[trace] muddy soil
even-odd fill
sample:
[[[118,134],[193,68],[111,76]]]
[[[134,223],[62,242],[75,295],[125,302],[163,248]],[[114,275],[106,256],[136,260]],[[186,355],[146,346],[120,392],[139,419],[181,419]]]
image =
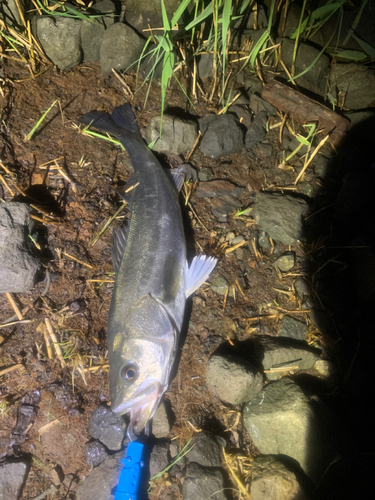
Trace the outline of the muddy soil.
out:
[[[53,483],[55,466],[83,481],[90,471],[84,456],[84,444],[90,439],[87,431],[88,419],[93,409],[103,401],[109,401],[107,360],[106,327],[113,283],[113,269],[111,261],[111,230],[105,231],[94,245],[93,240],[122,203],[114,189],[125,182],[132,169],[126,152],[109,142],[84,136],[78,131],[78,118],[86,112],[96,109],[111,110],[125,101],[123,88],[117,78],[101,76],[99,65],[85,64],[66,73],[60,73],[51,68],[35,79],[28,79],[23,67],[8,67],[8,76],[17,81],[2,81],[1,122],[2,161],[16,177],[9,177],[11,190],[16,185],[24,192],[16,191],[16,199],[34,204],[33,215],[43,219],[47,213],[51,216],[48,223],[35,222],[39,232],[40,253],[44,267],[44,279],[31,292],[16,295],[20,310],[29,307],[23,318],[32,321],[0,329],[0,369],[21,363],[22,367],[0,378],[0,400],[8,403],[0,418],[0,457],[28,455],[32,464],[21,499],[29,499],[43,492]],[[279,327],[276,315],[297,308],[292,287],[295,278],[305,272],[306,256],[301,246],[296,245],[297,265],[289,275],[280,276],[273,266],[272,250],[262,254],[255,254],[253,244],[257,229],[250,216],[230,216],[227,223],[221,223],[212,215],[209,200],[196,197],[193,189],[187,207],[181,195],[189,251],[219,256],[219,262],[209,281],[221,274],[226,277],[232,288],[227,298],[216,294],[207,282],[187,305],[186,329],[183,333],[178,366],[166,398],[171,404],[176,419],[171,434],[183,446],[197,429],[205,428],[226,434],[232,445],[256,453],[249,437],[240,443],[243,430],[236,410],[222,403],[206,389],[204,373],[206,362],[212,352],[223,342],[235,347],[237,341],[262,333],[277,335]],[[273,155],[267,158],[245,150],[217,161],[203,156],[198,150],[190,159],[198,170],[208,166],[213,170],[214,178],[228,180],[245,189],[239,197],[244,208],[250,206],[256,193],[263,188],[280,189],[291,187],[296,175],[292,170],[283,171],[277,168],[278,128],[268,136],[274,146]],[[160,89],[155,84],[145,105],[145,88],[134,96],[133,104],[141,128],[155,115],[160,114]],[[40,392],[35,421],[20,435],[12,434],[21,402],[34,391]],[[59,337],[65,360],[65,368],[57,358],[48,359],[43,330],[46,317],[50,320]],[[186,109],[186,101],[180,90],[172,87],[167,94],[168,107]],[[237,250],[225,254],[228,233],[245,236],[246,244]],[[57,103],[33,139],[25,143],[25,136],[56,99]],[[15,314],[6,296],[0,297],[0,324]],[[68,489],[72,476],[53,498],[75,498],[74,492]],[[214,108],[201,98],[194,104],[200,117]],[[324,341],[311,325],[310,341],[324,346]],[[257,323],[246,320],[259,314],[274,316]],[[127,216],[126,207],[111,225],[119,226]],[[169,489],[167,483],[158,486],[158,498],[162,498]],[[0,191],[4,200],[15,199],[2,184]],[[127,77],[127,83],[133,91],[136,87],[135,78]],[[308,323],[308,314],[294,314],[295,318]],[[178,158],[163,158],[173,166]],[[56,161],[70,181],[56,168]],[[278,243],[280,252],[289,249]],[[57,423],[44,428],[52,420]]]

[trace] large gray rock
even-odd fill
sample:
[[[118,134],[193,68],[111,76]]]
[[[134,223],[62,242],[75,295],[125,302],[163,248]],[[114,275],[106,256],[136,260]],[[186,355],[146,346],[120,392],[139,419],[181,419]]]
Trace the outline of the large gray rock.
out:
[[[33,231],[33,223],[29,216],[30,208],[21,202],[0,203],[0,293],[11,292],[19,293],[28,291],[36,285],[38,271],[40,266],[39,261],[31,252],[31,241],[29,236]]]
[[[207,125],[205,124],[205,130],[202,130],[203,136],[201,143],[201,150],[205,155],[215,159],[225,156],[233,154],[241,150],[244,144],[244,133],[236,118],[230,114],[226,114],[212,117]],[[200,122],[200,127],[202,123],[205,122]]]
[[[329,78],[330,87],[332,92],[340,92],[345,93],[345,107],[352,109],[357,109],[371,107],[375,105],[375,71],[371,68],[353,63],[348,64],[335,64],[332,68]]]
[[[258,193],[254,204],[253,215],[257,224],[272,238],[288,245],[292,245],[303,236],[303,232],[302,217],[308,212],[308,205],[304,200],[281,194]]]
[[[126,424],[122,416],[118,416],[113,413],[110,408],[103,404],[97,407],[92,413],[90,417],[88,429],[89,435],[95,439],[97,439],[103,443],[109,450],[119,450],[121,449],[126,430]]]
[[[293,458],[298,461],[300,465],[308,476],[316,478],[325,466],[323,458],[323,437],[324,427],[314,406],[312,401],[293,380],[284,378],[269,385],[245,405],[243,412],[244,424],[261,454],[282,454]]]
[[[221,448],[215,436],[209,432],[203,431],[194,435],[189,446],[190,450],[185,456],[189,462],[194,462],[206,467],[219,467],[222,461]]]
[[[267,455],[263,455],[255,458],[252,467],[251,496],[251,500],[308,500],[297,479],[295,472],[285,465],[277,456]]]
[[[299,43],[295,65],[295,76],[301,73],[311,66],[311,68],[303,76],[296,80],[297,84],[300,82],[302,86],[306,81],[323,92],[325,91],[327,80],[330,62],[329,58],[323,53],[315,63],[314,62],[321,51],[307,43]],[[295,43],[294,40],[285,39],[282,43],[282,58],[287,67],[291,70]]]
[[[29,469],[29,464],[24,460],[12,460],[14,459],[0,463],[0,499],[9,500],[18,500]]]
[[[257,356],[263,366],[264,370],[272,370],[265,373],[269,380],[274,380],[278,379],[291,369],[296,370],[303,370],[312,368],[316,362],[320,357],[316,350],[310,347],[305,343],[292,339],[276,337],[262,336],[257,336],[254,342],[254,349]]]
[[[126,21],[140,33],[145,29],[148,29],[149,25],[153,28],[159,28],[163,27],[163,23],[162,12],[160,6],[160,0],[126,0]],[[180,4],[180,0],[164,0],[164,4],[166,9],[168,19],[170,20]],[[152,34],[148,31],[141,33],[146,37]]]
[[[223,401],[235,405],[239,405],[252,399],[263,387],[263,376],[251,363],[233,356],[213,355],[208,362],[206,369],[206,382],[209,389],[219,397]]]
[[[90,474],[79,487],[77,491],[76,498],[78,500],[114,500],[114,494],[112,494],[112,490],[117,486],[122,468],[121,459],[125,457],[122,452],[114,455],[108,456],[106,460],[97,467],[92,470]]]
[[[168,410],[164,401],[160,405],[156,411],[154,415],[151,423],[152,427],[152,434],[157,438],[162,438],[168,436],[171,430],[171,424],[169,416]]]
[[[171,443],[165,442],[163,443],[156,443],[153,448],[150,457],[150,476],[151,478],[161,472],[169,465],[170,461],[170,454],[169,449]]]
[[[115,23],[107,29],[103,35],[102,42],[100,48],[100,61],[102,73],[105,75],[109,75],[113,69],[118,70],[128,70],[130,66],[138,60],[142,52],[144,46],[144,42],[142,39],[131,27],[121,23]],[[131,70],[134,70],[133,66]]]
[[[307,325],[289,316],[284,316],[281,321],[281,325],[279,333],[279,337],[287,337],[302,341],[304,340],[308,329]]]
[[[79,64],[82,57],[80,36],[81,24],[79,20],[69,18],[61,17],[37,16],[35,19],[36,35],[49,59],[61,70],[66,70]]]
[[[116,10],[114,3],[110,0],[100,0],[94,4],[93,9],[97,12],[104,13],[103,17],[95,18],[95,22],[83,21],[82,22],[80,34],[81,38],[81,43],[83,54],[83,61],[88,62],[99,61],[100,57],[100,47],[105,30],[115,22]]]
[[[160,116],[156,116],[151,119],[146,128],[146,140],[149,144],[156,140],[156,142],[152,148],[155,151],[164,151],[176,154],[180,154],[190,151],[194,146],[198,133],[197,126],[195,122],[191,120],[185,120],[175,116],[164,114],[163,116],[162,129],[162,135],[159,139],[160,133]]]
[[[203,467],[195,463],[190,463],[186,469],[186,477],[185,477],[182,489],[182,500],[226,500],[227,498],[224,492],[224,479],[222,471],[219,469],[212,469],[207,467]]]

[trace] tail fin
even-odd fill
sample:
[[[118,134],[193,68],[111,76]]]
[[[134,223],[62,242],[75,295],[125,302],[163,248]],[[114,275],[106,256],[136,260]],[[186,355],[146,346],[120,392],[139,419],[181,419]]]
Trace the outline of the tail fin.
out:
[[[123,132],[128,132],[139,133],[139,129],[136,122],[134,113],[130,104],[127,103],[114,109],[111,115],[104,112],[94,111],[87,113],[78,120],[85,125],[90,125],[95,128],[115,136],[119,137],[125,133]]]

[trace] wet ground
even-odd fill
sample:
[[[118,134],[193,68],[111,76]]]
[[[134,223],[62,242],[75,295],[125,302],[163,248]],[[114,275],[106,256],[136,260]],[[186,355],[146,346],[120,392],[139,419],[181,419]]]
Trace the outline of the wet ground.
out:
[[[0,100],[1,122],[2,161],[16,177],[7,176],[10,188],[17,191],[16,198],[35,205],[32,214],[42,219],[48,215],[48,223],[36,222],[39,232],[40,256],[49,275],[30,292],[16,295],[20,309],[30,308],[23,318],[33,321],[0,329],[0,370],[20,363],[23,367],[0,377],[0,456],[28,456],[33,462],[21,499],[33,498],[53,484],[55,466],[83,481],[90,470],[84,459],[84,444],[88,441],[87,424],[92,410],[103,401],[109,401],[106,336],[106,327],[112,289],[113,270],[111,259],[110,230],[105,231],[93,245],[93,240],[122,204],[114,189],[125,182],[131,171],[127,153],[110,143],[79,134],[77,119],[86,112],[96,109],[110,110],[126,101],[121,83],[115,77],[102,77],[98,65],[86,64],[63,74],[50,69],[33,81],[22,67],[8,67],[8,75],[14,82],[3,80]],[[271,251],[259,254],[253,250],[257,229],[250,216],[230,216],[227,223],[218,222],[211,212],[209,200],[195,197],[194,188],[184,209],[189,251],[219,256],[219,263],[209,281],[222,274],[232,286],[227,297],[216,294],[208,284],[202,287],[188,304],[188,314],[178,367],[166,397],[170,402],[176,420],[171,435],[185,445],[196,429],[205,428],[225,433],[233,446],[256,453],[248,436],[242,441],[242,427],[236,411],[222,403],[206,389],[204,374],[206,361],[220,343],[235,347],[237,342],[262,333],[277,335],[279,327],[278,319],[284,312],[298,309],[293,288],[294,279],[306,272],[314,249],[296,244],[297,263],[292,272],[282,277],[271,264],[275,259]],[[190,159],[198,170],[208,166],[213,170],[214,179],[227,179],[245,189],[239,197],[244,208],[252,204],[256,192],[266,188],[276,191],[291,188],[297,174],[292,170],[279,170],[276,154],[279,148],[277,128],[267,136],[274,146],[272,157],[244,150],[237,154],[216,161],[203,156],[198,150]],[[160,89],[155,85],[144,105],[145,89],[135,94],[133,102],[139,125],[144,127],[154,115],[160,114]],[[35,421],[20,435],[12,434],[21,402],[34,391],[37,399]],[[43,332],[47,317],[59,336],[66,366],[62,367],[59,359],[48,359]],[[329,351],[330,344],[309,321],[308,314],[292,314],[309,325],[308,338],[312,344]],[[185,109],[185,98],[177,87],[167,92],[168,107]],[[33,139],[26,142],[25,137],[41,116],[57,99],[57,103]],[[0,297],[0,324],[15,314],[6,296]],[[240,249],[225,253],[231,247],[230,233],[244,236],[246,243]],[[202,99],[195,104],[200,117],[215,107]],[[67,481],[55,498],[74,498]],[[124,208],[112,225],[120,226],[128,214]],[[246,320],[259,314],[273,316],[260,322]],[[0,192],[6,201],[14,198],[2,184]],[[136,87],[134,77],[127,77],[127,83],[133,91]],[[289,250],[285,245],[278,244],[279,251]],[[173,165],[178,159],[166,158]],[[17,185],[27,197],[16,190]],[[44,428],[51,421],[58,422]]]

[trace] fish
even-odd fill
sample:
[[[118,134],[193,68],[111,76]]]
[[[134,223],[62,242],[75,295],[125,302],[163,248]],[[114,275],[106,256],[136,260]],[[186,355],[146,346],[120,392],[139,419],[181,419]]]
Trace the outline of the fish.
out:
[[[186,252],[186,244],[178,193],[184,182],[183,171],[165,171],[142,138],[131,105],[127,103],[114,109],[111,115],[97,111],[90,112],[81,117],[80,122],[109,134],[118,139],[128,153],[134,170],[120,193],[128,203],[129,217],[127,226],[112,231],[112,257],[115,274],[115,280],[108,319],[107,337],[109,362],[111,410],[118,415],[129,414],[128,437],[133,438],[141,435],[152,418],[169,384],[171,369],[174,364],[184,317],[186,299],[202,285],[216,265],[217,258],[197,255],[188,266]]]

